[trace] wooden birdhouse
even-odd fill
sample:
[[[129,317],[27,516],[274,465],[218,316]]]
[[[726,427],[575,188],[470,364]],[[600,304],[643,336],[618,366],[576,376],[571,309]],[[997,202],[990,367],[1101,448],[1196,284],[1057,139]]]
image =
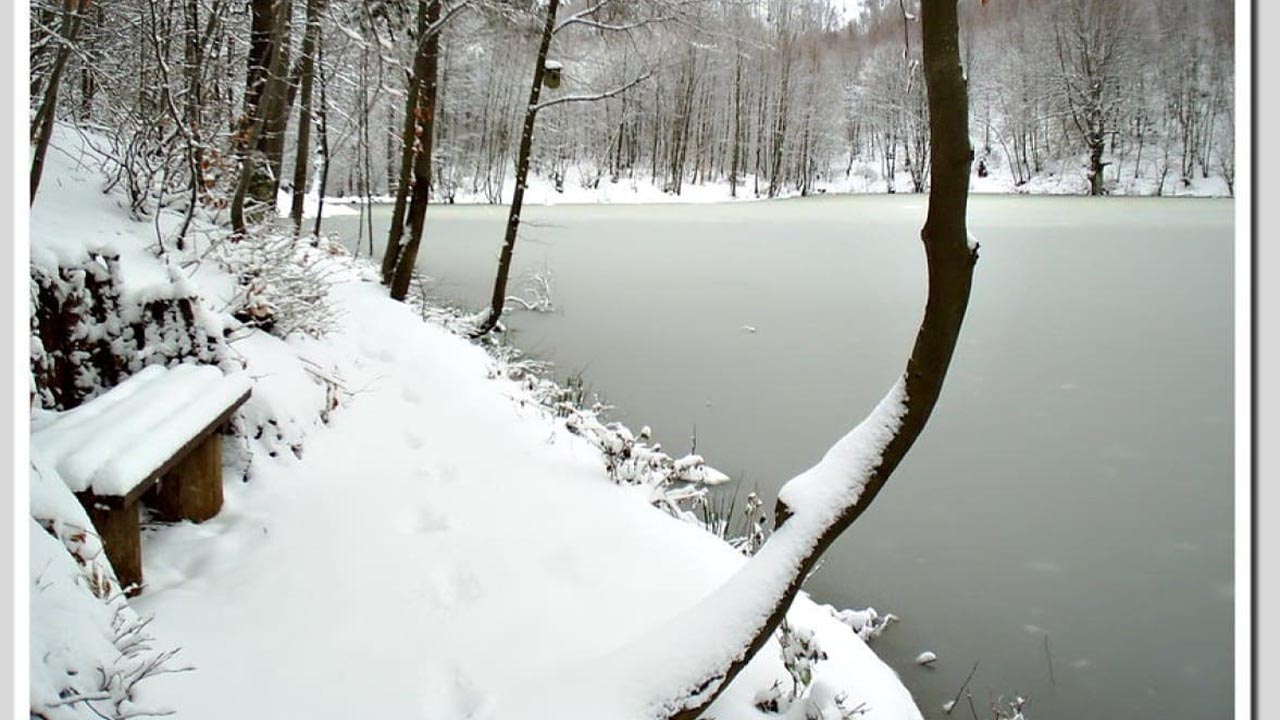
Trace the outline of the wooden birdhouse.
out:
[[[543,83],[547,88],[555,89],[559,87],[561,83],[562,64],[558,61],[552,60],[547,60],[544,65]]]

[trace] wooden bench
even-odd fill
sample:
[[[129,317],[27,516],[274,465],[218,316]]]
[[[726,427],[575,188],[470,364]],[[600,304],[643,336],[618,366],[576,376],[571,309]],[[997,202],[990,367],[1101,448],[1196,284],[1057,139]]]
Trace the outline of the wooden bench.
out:
[[[201,522],[217,514],[223,502],[221,475],[221,429],[250,394],[250,382],[244,374],[225,376],[213,366],[183,364],[169,368],[149,366],[97,398],[52,418],[33,422],[31,449],[54,467],[85,508],[99,534],[120,583],[129,595],[136,595],[143,585],[138,501],[142,500],[159,519],[175,521],[184,519]]]

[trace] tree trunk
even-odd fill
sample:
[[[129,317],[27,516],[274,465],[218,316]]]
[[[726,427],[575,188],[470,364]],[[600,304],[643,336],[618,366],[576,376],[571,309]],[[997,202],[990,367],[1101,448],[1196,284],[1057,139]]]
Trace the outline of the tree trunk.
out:
[[[320,43],[317,49],[317,61],[314,71],[319,82],[320,100],[316,115],[319,134],[320,174],[317,192],[317,208],[313,233],[313,244],[318,243],[321,233],[324,203],[327,192],[328,180],[330,172],[330,152],[327,116],[327,82],[323,64],[324,44]]]
[[[741,50],[735,46],[736,53],[733,126],[734,125],[732,154],[730,174],[730,181],[731,197],[737,197],[737,189],[741,159],[741,146],[742,124],[741,114],[742,106],[741,90],[742,82],[742,63]]]
[[[773,140],[768,195],[771,198],[775,197],[782,188],[783,178],[783,159],[787,129],[787,121],[789,101],[789,88],[792,65],[790,47],[790,43],[785,37],[782,42],[783,59],[781,87],[779,92],[776,121],[773,130]]]
[[[267,118],[283,110],[286,80],[287,54],[283,47],[286,41],[290,4],[289,0],[252,0],[252,33],[246,84],[245,112],[236,139],[241,167],[231,204],[231,220],[235,237],[242,237],[247,230],[246,202],[249,197],[260,203],[274,200],[275,183],[269,175],[269,166],[261,166],[256,157],[262,152],[261,136],[267,131]]]
[[[414,155],[412,196],[409,209],[410,236],[398,258],[393,275],[390,294],[393,299],[402,301],[406,296],[415,265],[423,231],[432,177],[433,142],[438,82],[439,32],[433,32],[423,45],[425,56],[425,71],[422,79],[418,106],[415,111],[416,140],[418,148]],[[441,11],[441,0],[430,0],[427,11],[427,22],[430,27],[439,21]]]
[[[419,94],[427,66],[425,35],[428,27],[427,12],[428,2],[420,0],[418,10],[418,42],[414,58],[413,72],[408,84],[402,135],[402,147],[399,177],[387,241],[381,265],[381,277],[384,284],[390,284],[403,246],[403,233],[415,152],[417,148],[414,139]]]
[[[1099,197],[1105,193],[1103,171],[1106,164],[1102,161],[1105,144],[1104,138],[1100,133],[1090,134],[1088,145],[1090,154],[1090,162],[1088,174],[1090,185],[1090,195]]]
[[[66,67],[82,21],[82,11],[87,8],[90,0],[65,0],[60,24],[61,40],[45,91],[45,96],[33,121],[31,141],[34,145],[30,175],[30,193],[29,204],[33,204],[41,181],[45,159],[56,119],[56,110],[61,79]]]
[[[288,120],[290,82],[288,76],[289,62],[289,42],[292,20],[292,0],[275,0],[280,6],[272,36],[271,63],[261,106],[261,127],[257,135],[257,151],[262,161],[255,165],[254,177],[249,190],[252,198],[261,204],[274,207],[280,184],[285,136]]]
[[[306,24],[301,51],[300,74],[300,104],[293,181],[291,210],[290,214],[295,227],[295,235],[301,233],[304,198],[306,192],[312,118],[312,97],[315,68],[315,57],[321,29],[319,17],[323,0],[307,0],[306,13]]]
[[[205,188],[204,169],[205,164],[202,140],[202,116],[204,104],[202,77],[202,61],[201,42],[199,34],[200,17],[198,0],[185,0],[183,5],[184,37],[184,73],[185,90],[183,120],[186,126],[191,147],[192,180],[193,185],[192,198],[193,203]]]
[[[88,13],[89,31],[89,47],[84,48],[81,66],[80,119],[87,121],[92,118],[93,103],[97,88],[96,74],[99,70],[96,64],[100,61],[101,53],[93,39],[103,26],[103,5],[100,3],[93,6],[92,10]]]
[[[929,105],[931,183],[927,218],[921,234],[928,265],[928,295],[925,311],[905,372],[873,415],[835,446],[819,465],[788,483],[781,492],[777,510],[778,529],[735,577],[683,615],[612,656],[629,668],[630,674],[643,673],[647,663],[668,663],[671,644],[684,640],[690,627],[733,627],[739,634],[707,647],[692,647],[681,661],[698,669],[684,677],[681,686],[667,688],[668,696],[652,698],[662,717],[672,720],[693,720],[706,710],[776,630],[806,578],[827,547],[866,510],[922,431],[939,397],[966,311],[977,252],[969,243],[966,222],[968,188],[972,151],[969,143],[967,90],[959,55],[956,0],[922,0],[923,58]]]
[[[472,335],[473,339],[481,337],[494,329],[501,318],[505,303],[506,291],[519,225],[528,172],[538,104],[548,52],[554,30],[559,0],[549,0],[530,91],[516,164],[516,178],[512,203],[509,214],[488,316]]]

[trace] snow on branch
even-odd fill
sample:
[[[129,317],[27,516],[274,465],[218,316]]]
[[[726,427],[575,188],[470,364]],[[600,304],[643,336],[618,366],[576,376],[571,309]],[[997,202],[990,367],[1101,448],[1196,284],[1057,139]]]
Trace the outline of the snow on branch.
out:
[[[428,40],[441,32],[449,21],[459,12],[470,5],[471,0],[461,0],[456,5],[446,8],[443,12],[441,17],[436,21],[428,26],[418,39],[419,46],[425,44]]]
[[[606,6],[612,2],[612,0],[600,0],[600,1],[565,19],[556,24],[552,31],[553,35],[569,25],[581,23],[590,22],[589,18],[597,13]]]
[[[542,102],[536,105],[531,109],[535,112],[557,105],[576,102],[593,102],[616,96],[634,87],[652,76],[651,70],[646,72],[622,86],[600,93],[592,95],[576,95],[566,96]]]
[[[640,28],[653,23],[664,22],[675,19],[671,16],[656,16],[632,22],[617,24],[604,23],[587,18],[574,16],[561,22],[553,31],[553,34],[571,25],[578,24],[604,31],[627,31]]]

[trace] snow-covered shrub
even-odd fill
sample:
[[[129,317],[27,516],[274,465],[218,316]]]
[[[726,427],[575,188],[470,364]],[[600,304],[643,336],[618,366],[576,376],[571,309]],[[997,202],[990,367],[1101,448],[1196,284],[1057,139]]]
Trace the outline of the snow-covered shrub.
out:
[[[33,518],[30,531],[31,558],[30,717],[51,720],[128,718],[170,714],[166,711],[139,706],[138,685],[146,679],[178,670],[169,666],[178,650],[157,650],[145,629],[148,621],[138,618],[119,593],[104,598],[96,596],[93,585],[57,538],[49,534]]]
[[[775,681],[772,685],[757,692],[754,698],[754,706],[762,712],[776,714],[781,712],[789,704],[782,689],[780,681]]]
[[[296,333],[316,338],[322,337],[336,327],[338,315],[328,296],[334,275],[339,271],[332,260],[338,252],[330,241],[322,239],[315,243],[309,238],[295,238],[288,230],[278,232],[270,228],[259,228],[238,242],[221,244],[218,249],[218,259],[226,271],[238,279],[238,288],[231,302],[231,314],[242,323],[284,338]]]
[[[507,296],[506,300],[512,309],[522,309],[528,311],[543,313],[550,313],[556,310],[552,297],[554,276],[550,268],[545,266],[527,274],[523,280],[521,293]]]
[[[762,712],[781,715],[793,720],[852,720],[866,712],[865,705],[852,706],[846,694],[833,685],[830,678],[819,678],[815,672],[816,666],[828,657],[818,644],[815,633],[811,629],[796,627],[784,619],[775,636],[779,643],[782,662],[793,682],[789,692],[784,690],[781,682],[776,681],[773,685],[757,693],[754,700],[755,707]]]
[[[176,268],[170,268],[170,282],[131,294],[123,294],[118,255],[99,250],[73,260],[34,256],[30,268],[30,319],[33,403],[40,408],[63,410],[72,408],[102,393],[148,365],[193,362],[220,365],[229,362],[219,322],[201,307],[194,288]]]
[[[827,658],[826,654],[819,646],[814,632],[808,628],[794,627],[784,619],[777,632],[783,663],[792,680],[792,687],[789,699],[794,702],[802,697],[808,690],[813,680],[813,669],[818,662]]]
[[[52,720],[140,717],[167,713],[138,705],[138,684],[156,675],[181,670],[170,665],[178,650],[159,650],[153,647],[153,639],[145,631],[148,621],[137,616],[126,601],[87,514],[55,470],[33,456],[30,495],[30,627],[30,716]]]
[[[754,555],[764,543],[769,533],[769,520],[762,500],[756,492],[748,493],[740,514],[737,507],[737,493],[730,495],[722,493],[708,495],[699,499],[695,505],[701,526],[748,557]]]
[[[900,619],[892,613],[879,614],[876,609],[870,607],[863,610],[839,610],[831,609],[832,615],[838,620],[848,626],[866,643],[878,637],[892,624]]]
[[[581,376],[571,376],[561,383],[547,377],[552,367],[549,363],[528,358],[522,351],[505,341],[502,333],[490,333],[491,338],[480,342],[494,359],[489,377],[510,379],[521,384],[536,407],[562,422],[568,431],[584,439],[600,452],[608,477],[618,484],[650,487],[650,503],[675,517],[696,524],[702,524],[693,510],[705,495],[708,487],[728,482],[731,478],[706,464],[702,456],[692,453],[677,458],[665,453],[659,443],[650,443],[651,431],[646,425],[637,435],[622,423],[605,419],[612,407],[593,399]],[[457,331],[473,327],[468,318],[450,313],[444,319],[446,328]]]
[[[994,720],[1027,720],[1024,711],[1028,699],[1016,694],[1012,699],[1007,699],[1002,695],[992,702],[992,711]]]
[[[706,464],[702,455],[688,454],[677,458],[665,453],[660,443],[650,443],[650,429],[643,427],[638,436],[620,422],[602,420],[606,407],[597,403],[590,408],[578,407],[570,411],[562,405],[554,409],[567,413],[563,423],[569,431],[584,438],[601,452],[606,471],[611,479],[620,484],[650,486],[653,490],[652,503],[676,517],[697,522],[692,512],[681,506],[682,502],[695,501],[706,494],[706,487],[727,482],[729,478]]]

